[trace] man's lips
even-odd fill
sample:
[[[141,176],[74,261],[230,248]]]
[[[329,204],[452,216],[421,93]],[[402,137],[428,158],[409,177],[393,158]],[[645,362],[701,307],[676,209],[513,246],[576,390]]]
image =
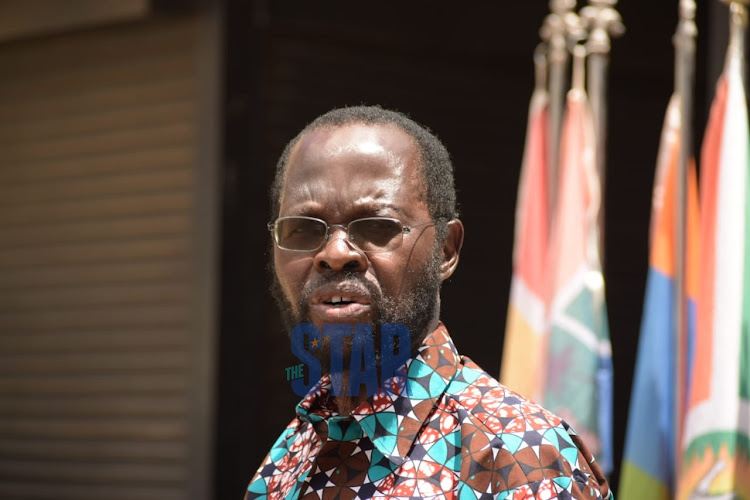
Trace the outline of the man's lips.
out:
[[[340,283],[324,285],[318,288],[312,293],[310,304],[310,311],[312,315],[317,317],[323,322],[355,322],[369,315],[372,310],[370,294],[366,288],[354,283]]]
[[[343,322],[354,323],[361,322],[368,316],[372,309],[371,305],[353,302],[345,305],[333,305],[324,303],[320,304],[313,304],[310,308],[310,312],[313,317],[320,319],[322,323],[339,322]]]

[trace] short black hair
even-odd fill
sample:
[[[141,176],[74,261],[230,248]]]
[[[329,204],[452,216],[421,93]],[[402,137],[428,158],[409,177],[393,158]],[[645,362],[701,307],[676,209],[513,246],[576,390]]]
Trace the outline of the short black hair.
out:
[[[286,145],[276,167],[275,175],[270,194],[272,214],[278,216],[280,209],[280,198],[284,180],[284,176],[291,151],[303,136],[310,131],[325,128],[333,128],[356,123],[371,125],[385,125],[392,124],[400,128],[414,140],[418,148],[425,187],[423,193],[431,218],[436,221],[440,240],[445,237],[447,222],[458,217],[458,213],[453,168],[449,153],[440,140],[427,128],[419,124],[402,113],[375,106],[353,106],[334,109],[320,116],[309,124]]]

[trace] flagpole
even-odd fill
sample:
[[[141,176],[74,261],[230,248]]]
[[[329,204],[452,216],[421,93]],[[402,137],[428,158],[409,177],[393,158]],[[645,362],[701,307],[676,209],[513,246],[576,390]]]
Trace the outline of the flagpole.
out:
[[[606,175],[606,152],[607,106],[606,102],[607,90],[607,74],[609,63],[609,55],[611,48],[611,36],[618,37],[624,34],[625,30],[621,17],[615,8],[618,0],[589,0],[589,4],[581,10],[580,16],[583,24],[589,32],[589,36],[586,46],[588,56],[587,89],[596,130],[597,150],[597,168],[602,192],[599,215],[599,255],[603,262],[605,256],[603,247],[604,233],[604,219],[605,203],[604,190]]]
[[[744,54],[745,46],[745,30],[748,25],[748,7],[750,7],[750,0],[721,0],[721,2],[729,5],[730,11],[729,53],[733,51],[740,55],[739,62],[744,65],[740,68],[743,81],[745,80]]]
[[[546,91],[547,87],[548,71],[547,55],[546,57],[547,48],[544,43],[539,43],[534,52],[533,56],[535,71],[535,90],[540,91]]]
[[[675,292],[673,300],[674,332],[676,350],[675,377],[676,386],[675,397],[675,471],[679,471],[681,460],[681,446],[684,400],[682,383],[686,360],[683,334],[686,323],[686,312],[685,308],[686,286],[685,272],[686,266],[686,232],[687,178],[688,165],[692,152],[692,106],[694,90],[695,52],[697,33],[695,21],[696,4],[694,0],[680,0],[679,9],[679,23],[673,40],[676,51],[675,70],[676,88],[680,101],[681,126],[680,131],[680,145],[676,175],[675,240]]]
[[[576,0],[550,0],[549,4],[551,12],[546,18],[540,31],[541,37],[548,47],[548,55],[549,97],[547,165],[548,173],[547,180],[548,216],[553,210],[557,188],[557,176],[560,136],[566,91],[568,54],[567,43],[567,36],[569,25],[569,15],[576,15],[571,11],[575,8]]]

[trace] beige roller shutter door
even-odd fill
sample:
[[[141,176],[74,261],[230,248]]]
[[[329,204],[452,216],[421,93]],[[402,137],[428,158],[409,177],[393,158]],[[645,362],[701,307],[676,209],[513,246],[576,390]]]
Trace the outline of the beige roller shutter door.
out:
[[[0,44],[0,498],[109,499],[170,499],[197,498],[189,489],[196,484],[197,464],[196,434],[205,433],[195,415],[210,415],[205,399],[195,397],[195,361],[209,331],[196,329],[196,272],[196,213],[199,173],[201,92],[196,61],[199,21],[192,19],[143,21],[41,39]]]

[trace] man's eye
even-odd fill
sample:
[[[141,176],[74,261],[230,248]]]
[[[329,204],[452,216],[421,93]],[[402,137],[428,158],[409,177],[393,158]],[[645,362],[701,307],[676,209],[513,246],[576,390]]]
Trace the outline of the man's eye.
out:
[[[368,225],[368,230],[372,231],[385,232],[393,232],[398,230],[397,225],[392,221],[384,220],[386,221],[371,221]]]
[[[375,240],[391,238],[398,234],[398,226],[391,221],[369,221],[362,229],[362,233],[369,239],[377,239]]]
[[[288,229],[290,230],[286,233],[290,237],[313,236],[319,236],[325,234],[325,227],[321,224],[298,224]]]

